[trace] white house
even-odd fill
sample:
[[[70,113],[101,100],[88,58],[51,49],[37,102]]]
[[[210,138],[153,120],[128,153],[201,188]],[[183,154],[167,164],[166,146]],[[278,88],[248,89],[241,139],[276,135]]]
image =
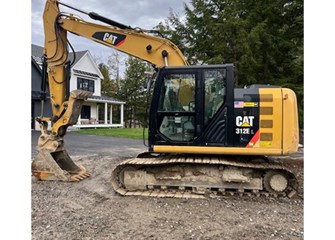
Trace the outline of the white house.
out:
[[[87,99],[84,103],[82,107],[81,115],[79,116],[77,124],[72,127],[77,128],[87,128],[110,127],[123,127],[124,107],[125,102],[120,101],[114,98],[103,96],[101,94],[101,82],[103,76],[89,51],[81,51],[75,53],[75,61],[71,69],[70,87],[70,91],[77,89],[81,89],[93,92],[93,96]],[[39,76],[32,73],[32,99],[32,120],[41,113],[35,106],[40,106],[35,95],[37,95],[39,89],[37,89],[41,81]],[[33,64],[32,66],[41,66],[41,59],[43,51],[42,47],[32,44],[32,61],[38,64]],[[39,124],[35,123],[35,129],[39,129]],[[69,57],[73,60],[73,54],[71,53]],[[50,110],[44,110],[44,112],[52,112]],[[52,108],[49,104],[46,108]]]

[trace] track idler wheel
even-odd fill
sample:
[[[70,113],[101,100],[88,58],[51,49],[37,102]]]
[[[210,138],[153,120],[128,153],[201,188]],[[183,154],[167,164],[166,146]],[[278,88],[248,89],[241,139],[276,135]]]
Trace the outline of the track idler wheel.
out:
[[[268,192],[273,193],[284,193],[287,189],[289,185],[289,180],[287,174],[281,171],[277,171],[273,170],[274,171],[269,171],[265,173],[264,178],[264,187]]]

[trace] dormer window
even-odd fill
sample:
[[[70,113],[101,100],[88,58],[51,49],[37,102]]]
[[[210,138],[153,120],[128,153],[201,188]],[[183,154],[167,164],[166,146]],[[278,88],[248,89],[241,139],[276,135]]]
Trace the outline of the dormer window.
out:
[[[85,90],[87,91],[94,92],[94,80],[85,79],[85,78],[78,77],[77,80],[77,89]]]

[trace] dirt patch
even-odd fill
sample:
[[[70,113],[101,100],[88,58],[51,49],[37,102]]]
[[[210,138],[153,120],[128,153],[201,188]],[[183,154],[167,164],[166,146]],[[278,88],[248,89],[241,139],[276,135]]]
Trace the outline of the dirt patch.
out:
[[[122,197],[114,192],[111,185],[111,172],[115,165],[126,159],[94,155],[72,157],[78,165],[83,165],[92,172],[92,176],[84,181],[73,183],[39,181],[32,177],[32,239],[152,239],[250,239],[304,239],[303,211],[304,207],[303,192],[303,160],[285,160],[298,176],[299,186],[299,194],[292,199],[280,198],[226,196],[212,197],[205,199],[183,199],[132,197]]]

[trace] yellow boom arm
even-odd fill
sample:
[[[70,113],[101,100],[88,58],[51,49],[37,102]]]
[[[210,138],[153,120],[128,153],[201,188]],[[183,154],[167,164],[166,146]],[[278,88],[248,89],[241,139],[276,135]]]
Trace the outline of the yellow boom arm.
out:
[[[63,4],[54,0],[47,0],[46,7],[44,13],[45,43],[46,50],[52,51],[48,54],[54,55],[55,51],[54,46],[61,41],[66,42],[66,32],[70,32],[75,34],[92,40],[130,55],[146,61],[158,67],[169,65],[170,66],[183,66],[188,64],[184,56],[177,46],[167,39],[149,34],[150,31],[146,31],[138,28],[134,29],[118,23],[92,12],[87,14],[95,19],[103,21],[117,24],[117,26],[108,26],[91,23],[84,20],[71,14],[59,12],[58,4]],[[58,35],[61,39],[57,40]],[[57,29],[60,33],[55,32]]]

